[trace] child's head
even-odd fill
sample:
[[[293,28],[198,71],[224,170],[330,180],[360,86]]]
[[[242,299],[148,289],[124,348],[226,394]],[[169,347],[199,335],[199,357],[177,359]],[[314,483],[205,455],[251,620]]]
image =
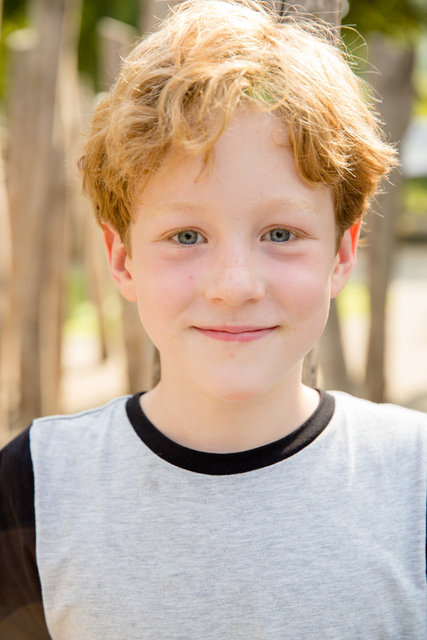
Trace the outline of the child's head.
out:
[[[167,154],[172,150],[192,154],[205,154],[207,162],[214,144],[238,108],[244,106],[276,114],[286,127],[296,166],[301,177],[310,184],[324,184],[331,188],[334,198],[338,238],[364,214],[381,178],[394,162],[394,152],[383,140],[375,117],[366,105],[362,95],[363,88],[346,61],[335,35],[325,27],[291,18],[282,21],[259,3],[248,0],[189,0],[177,6],[158,31],[143,39],[124,63],[119,77],[112,90],[96,109],[92,129],[81,164],[85,189],[94,203],[98,222],[111,224],[126,243],[135,200],[148,180],[161,166]]]

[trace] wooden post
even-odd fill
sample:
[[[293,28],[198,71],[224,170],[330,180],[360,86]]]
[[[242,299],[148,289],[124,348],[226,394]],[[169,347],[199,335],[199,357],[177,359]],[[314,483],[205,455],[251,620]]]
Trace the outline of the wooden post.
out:
[[[169,2],[166,0],[140,0],[140,21],[139,19],[141,33],[145,33],[152,32],[157,26],[160,20],[166,15],[169,6],[177,4],[177,0],[173,0]]]
[[[35,156],[38,145],[38,125],[36,100],[32,97],[35,90],[35,73],[33,67],[38,36],[34,30],[27,29],[14,32],[7,40],[10,64],[10,93],[8,97],[8,125],[7,184],[11,217],[13,248],[13,310],[19,357],[20,410],[17,420],[18,426],[22,428],[41,413],[40,362],[38,313],[40,258],[40,227],[29,214],[40,160]]]
[[[10,371],[13,360],[13,355],[10,350],[12,344],[11,289],[12,263],[12,242],[10,224],[8,196],[6,189],[5,176],[3,160],[3,137],[0,141],[0,272],[0,445],[5,440],[8,429],[11,397],[11,380]],[[0,0],[0,30],[1,32],[3,0]]]
[[[83,196],[81,186],[81,177],[78,171],[77,164],[74,160],[71,164],[72,173],[69,178],[71,188],[69,196],[70,220],[70,225],[73,230],[73,238],[75,242],[72,248],[79,265],[83,264],[89,299],[94,303],[99,327],[100,360],[105,361],[109,354],[109,343],[107,337],[106,319],[103,307],[105,294],[108,286],[112,283],[108,267],[105,258],[105,254],[100,237],[100,232],[91,208],[90,202]],[[75,93],[78,97],[78,103],[72,116],[70,148],[69,157],[75,159],[80,157],[82,150],[82,145],[91,123],[91,115],[95,101],[95,97],[91,82],[85,78],[75,78],[79,88]],[[77,73],[77,66],[73,66]]]
[[[12,259],[12,246],[8,200],[6,189],[2,153],[3,147],[2,140],[0,140],[0,263],[0,433],[6,432],[8,427],[11,397],[11,371],[13,356],[11,349],[13,342],[12,338],[11,295]]]
[[[97,23],[97,31],[101,49],[100,58],[100,74],[102,89],[107,91],[115,80],[122,62],[122,58],[127,56],[136,42],[139,36],[138,31],[130,25],[109,17],[104,17]]]
[[[386,191],[377,197],[373,213],[369,219],[368,253],[370,294],[371,304],[369,338],[366,372],[366,393],[370,400],[381,402],[386,399],[386,379],[385,370],[387,327],[386,302],[391,277],[396,239],[395,227],[400,205],[400,189],[403,179],[401,172],[397,169],[392,174]],[[385,130],[390,141],[399,145],[408,126],[413,98],[412,73],[414,62],[414,52],[413,47],[394,42],[379,34],[369,37],[370,63],[379,73],[372,75],[371,80],[376,92],[382,99],[377,107],[385,124]]]
[[[71,163],[66,160],[72,157],[70,151],[73,145],[72,130],[78,92],[77,59],[77,45],[79,32],[81,9],[81,0],[64,0],[63,6],[56,0],[55,5],[58,25],[62,25],[62,33],[58,43],[57,87],[55,99],[55,119],[50,151],[50,167],[45,197],[47,204],[43,211],[44,216],[43,225],[43,271],[42,278],[43,286],[40,310],[40,325],[42,389],[42,409],[44,414],[57,413],[60,409],[60,387],[62,367],[62,335],[69,248],[69,232],[68,223],[70,192],[70,186],[77,176],[71,172]],[[39,32],[47,35],[52,24],[51,19],[46,19],[43,0],[40,5]]]

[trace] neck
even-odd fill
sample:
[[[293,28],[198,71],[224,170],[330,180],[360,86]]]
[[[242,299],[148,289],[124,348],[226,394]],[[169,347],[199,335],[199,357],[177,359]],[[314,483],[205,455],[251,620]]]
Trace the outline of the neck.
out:
[[[296,376],[295,384],[290,384],[288,379],[262,394],[239,401],[230,401],[197,392],[187,386],[168,384],[167,379],[162,379],[156,387],[141,398],[142,408],[149,419],[158,429],[171,439],[180,444],[193,449],[210,452],[223,453],[247,450],[258,447],[281,438],[298,428],[313,412],[317,406],[319,398],[316,391],[305,386],[300,381],[300,376]]]

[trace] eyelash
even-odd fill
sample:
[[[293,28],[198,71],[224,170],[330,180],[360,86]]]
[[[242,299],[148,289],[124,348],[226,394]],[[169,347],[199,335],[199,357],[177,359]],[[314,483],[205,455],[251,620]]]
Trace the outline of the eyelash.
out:
[[[286,240],[277,242],[277,244],[281,244],[281,243],[285,244],[289,242],[291,239],[296,237],[296,234],[290,230],[286,228],[279,227],[275,227],[266,232],[262,237],[277,231],[282,232],[286,235]]]
[[[195,233],[198,237],[203,238],[202,234],[194,229],[189,228],[191,229],[185,229],[178,232],[172,236],[171,235],[171,240],[175,241],[178,244],[185,246],[191,246],[195,244],[200,244],[200,242],[179,242],[178,237],[183,234],[188,234]]]
[[[181,246],[192,246],[196,244],[201,244],[202,242],[198,241],[198,238],[203,238],[203,235],[198,231],[194,229],[188,228],[190,229],[184,229],[174,234],[174,235],[169,238]],[[276,242],[272,240],[273,244],[286,244],[297,236],[297,234],[286,228],[280,227],[274,227],[262,235],[261,238],[262,239],[269,234],[271,234],[276,231],[284,232],[286,239],[282,241]],[[190,234],[193,233],[198,237],[195,242],[179,242],[179,236],[183,234]]]

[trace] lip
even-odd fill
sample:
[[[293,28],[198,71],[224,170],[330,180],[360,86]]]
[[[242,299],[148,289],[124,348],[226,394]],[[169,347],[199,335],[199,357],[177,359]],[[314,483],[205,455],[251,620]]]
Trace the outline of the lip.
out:
[[[276,326],[266,327],[242,326],[230,326],[208,327],[193,327],[201,334],[216,340],[231,342],[249,342],[263,338],[271,334],[277,329],[277,324]]]

